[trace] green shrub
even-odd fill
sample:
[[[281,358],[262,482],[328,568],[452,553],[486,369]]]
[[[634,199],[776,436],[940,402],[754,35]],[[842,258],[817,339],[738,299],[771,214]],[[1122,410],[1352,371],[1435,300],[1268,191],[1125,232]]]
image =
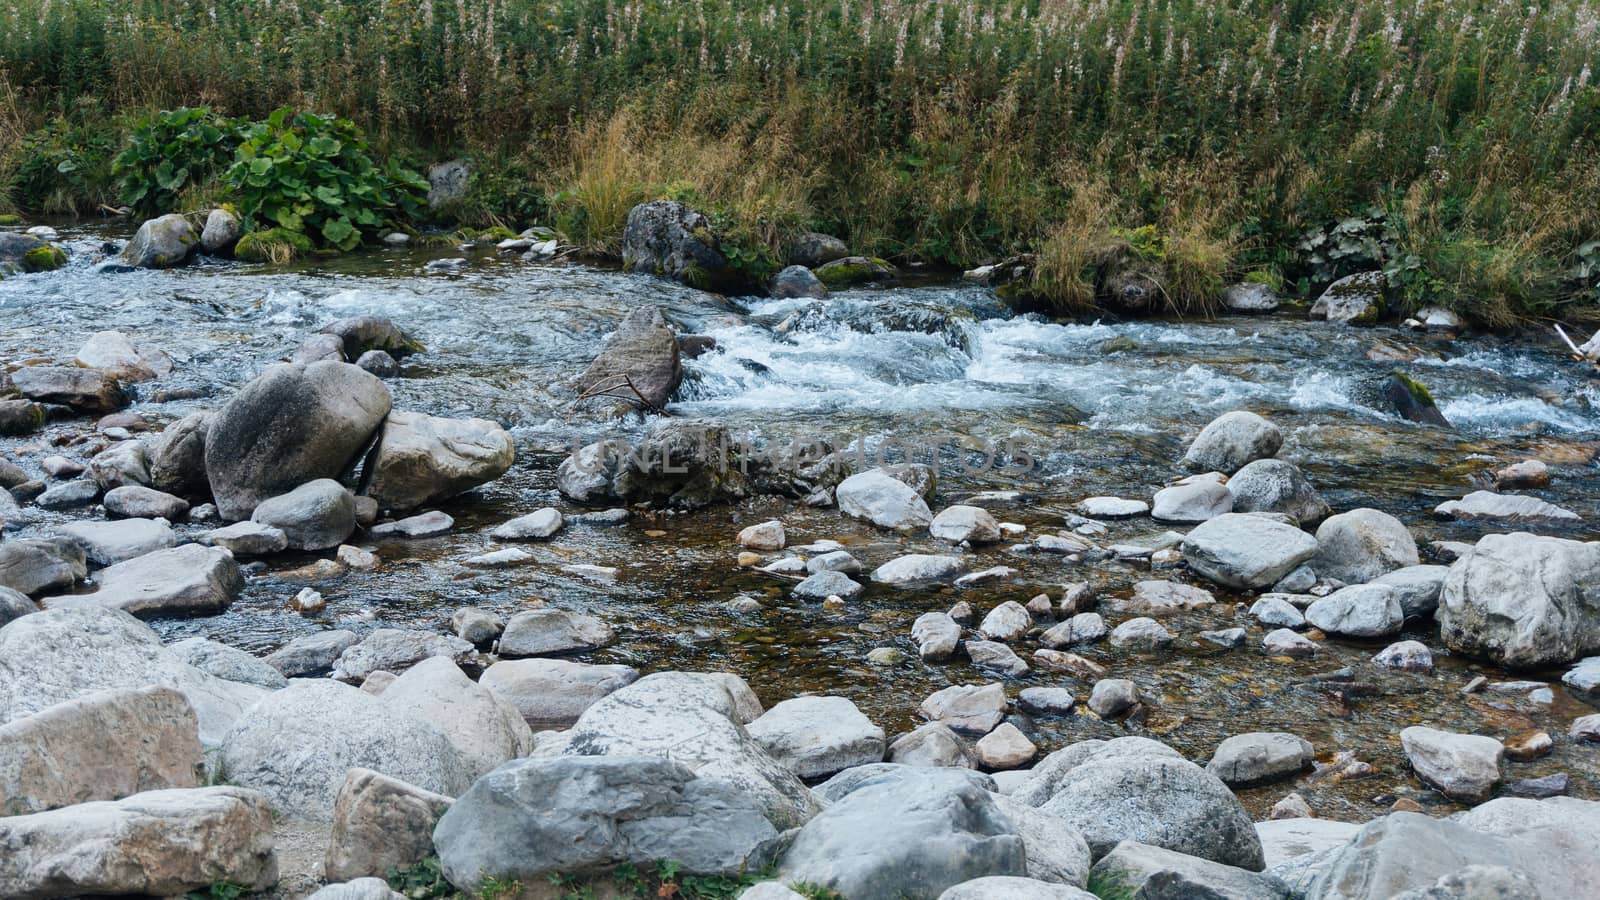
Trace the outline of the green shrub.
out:
[[[112,162],[111,175],[117,179],[120,201],[146,218],[176,210],[179,193],[188,187],[202,184],[221,173],[233,161],[236,150],[245,138],[245,121],[217,116],[207,107],[184,107],[147,116],[134,125],[127,147]]]
[[[10,195],[20,208],[34,212],[65,214],[81,214],[110,199],[107,190],[111,155],[115,142],[113,134],[102,126],[80,126],[60,117],[46,127],[27,134],[16,150],[18,160],[11,178]]]
[[[363,132],[348,120],[279,108],[264,121],[251,125],[226,178],[237,197],[247,230],[276,229],[303,235],[314,245],[348,251],[360,245],[364,236],[374,235],[394,217],[415,218],[421,215],[428,182],[418,174],[393,164],[382,168],[369,157]]]
[[[1350,274],[1381,269],[1400,256],[1400,234],[1390,221],[1387,213],[1380,208],[1370,207],[1363,212],[1306,231],[1297,243],[1300,264],[1309,287],[1323,286]]]

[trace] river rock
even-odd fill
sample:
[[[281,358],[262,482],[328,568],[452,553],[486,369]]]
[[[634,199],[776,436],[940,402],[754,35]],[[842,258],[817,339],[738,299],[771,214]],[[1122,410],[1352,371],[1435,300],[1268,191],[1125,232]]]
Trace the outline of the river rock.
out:
[[[1131,900],[1164,900],[1168,898],[1223,898],[1230,900],[1283,900],[1289,895],[1283,884],[1271,876],[1129,840],[1119,843],[1095,864],[1090,874],[1091,884],[1100,897],[1127,898]]]
[[[349,646],[341,652],[333,665],[333,678],[356,683],[376,671],[385,671],[398,674],[423,661],[435,657],[444,657],[456,663],[463,663],[473,659],[475,651],[471,644],[453,635],[444,635],[429,631],[388,628],[382,628],[371,633],[359,642]]]
[[[281,528],[254,521],[243,521],[207,532],[200,537],[201,542],[222,548],[237,556],[264,556],[281,552],[288,547],[288,537]]]
[[[819,810],[819,801],[788,768],[770,756],[743,726],[759,708],[745,683],[728,676],[668,672],[648,676],[614,692],[588,707],[571,730],[564,754],[582,756],[662,756],[684,764],[701,777],[729,782],[756,799],[773,825],[783,828],[801,825]],[[683,736],[696,735],[696,740],[686,743]]]
[[[1277,293],[1271,286],[1255,282],[1244,282],[1230,285],[1224,290],[1223,303],[1226,308],[1234,312],[1251,313],[1271,312],[1279,307],[1279,301]]]
[[[941,722],[929,722],[906,734],[902,735],[888,746],[888,757],[892,763],[911,766],[975,768],[976,764],[966,743],[947,725]]]
[[[991,543],[1001,540],[1002,535],[998,523],[988,511],[976,506],[956,505],[945,508],[933,519],[928,529],[933,537],[952,543]]]
[[[1216,603],[1214,595],[1204,589],[1176,582],[1161,580],[1145,580],[1135,584],[1132,598],[1114,600],[1111,606],[1118,611],[1154,615],[1205,608]]]
[[[484,419],[449,419],[408,412],[392,412],[384,423],[371,469],[371,479],[364,493],[374,498],[385,509],[408,510],[452,497],[499,477],[515,462],[514,444],[509,434],[498,424]]]
[[[1059,767],[1049,799],[1041,803],[1041,811],[1061,817],[1082,832],[1095,856],[1105,856],[1120,841],[1133,840],[1252,871],[1262,870],[1264,861],[1260,840],[1247,813],[1222,781],[1196,765],[1175,756],[1112,741],[1069,756]]]
[[[1265,590],[1318,553],[1319,541],[1297,528],[1256,515],[1232,513],[1211,519],[1190,531],[1181,545],[1184,558],[1192,570],[1223,586],[1241,590]]]
[[[1169,631],[1153,619],[1146,617],[1139,617],[1122,622],[1112,630],[1109,638],[1110,644],[1114,647],[1137,653],[1152,654],[1164,651],[1172,645],[1173,637]]]
[[[182,214],[173,213],[145,221],[120,254],[120,263],[128,266],[159,269],[182,266],[199,245],[201,237]]]
[[[921,657],[926,660],[935,661],[947,659],[953,655],[961,639],[961,627],[948,614],[939,612],[930,612],[922,615],[914,622],[911,633],[913,638],[918,644]]]
[[[1304,628],[1305,620],[1300,610],[1286,600],[1270,595],[1257,600],[1249,609],[1249,614],[1264,626],[1290,628]]]
[[[208,747],[215,746],[240,712],[267,692],[256,687],[223,681],[192,667],[165,646],[150,628],[122,611],[92,606],[50,609],[17,619],[0,629],[0,724],[100,691],[165,686],[182,692],[197,715],[201,742]]]
[[[57,532],[80,547],[89,559],[101,566],[109,566],[153,552],[175,547],[176,538],[170,525],[163,519],[133,518],[107,522],[91,521],[73,522],[57,527]]]
[[[815,555],[806,560],[805,571],[811,574],[827,571],[833,571],[849,574],[856,574],[862,571],[863,567],[859,561],[846,550],[833,550]]]
[[[733,784],[695,772],[676,761],[638,756],[568,757],[517,760],[475,783],[442,817],[433,835],[445,876],[464,890],[474,890],[489,876],[538,884],[554,873],[590,873],[624,864],[647,868],[662,859],[674,860],[685,874],[732,875],[764,866],[779,835],[759,806]]]
[[[1027,673],[1029,666],[1009,647],[996,641],[976,641],[970,640],[963,643],[963,648],[975,667],[1014,677]]]
[[[1388,374],[1377,385],[1376,392],[1401,419],[1448,429],[1451,425],[1438,408],[1426,386],[1397,370]]]
[[[774,758],[805,779],[823,778],[850,767],[881,762],[885,753],[885,732],[869,720],[846,697],[796,697],[777,704],[748,726],[749,734]]]
[[[29,400],[17,399],[0,399],[0,435],[24,435],[32,433],[43,426],[46,420],[46,412],[42,406]]]
[[[189,507],[188,502],[178,497],[141,485],[125,485],[111,489],[104,495],[103,502],[109,515],[115,518],[133,518],[179,520],[187,514]]]
[[[205,253],[215,256],[231,255],[233,248],[237,243],[242,233],[242,225],[238,214],[227,208],[213,208],[208,214],[200,238],[200,247]]]
[[[1387,585],[1369,584],[1356,584],[1339,590],[1311,604],[1305,611],[1305,622],[1328,633],[1354,637],[1373,638],[1399,633],[1405,617],[1396,589]]]
[[[1101,679],[1094,684],[1088,703],[1090,710],[1103,719],[1111,719],[1119,717],[1133,709],[1141,701],[1137,686],[1132,681],[1125,679]]]
[[[76,542],[65,538],[45,540],[19,540],[0,543],[0,585],[27,595],[35,595],[59,588],[70,587],[87,575],[85,552]]]
[[[350,364],[331,362],[274,365],[246,385],[213,417],[206,435],[205,469],[219,510],[229,522],[248,518],[260,502],[317,479],[335,479],[354,463],[390,411],[390,395],[381,380]]]
[[[299,486],[285,494],[261,500],[249,518],[256,524],[276,528],[282,532],[289,548],[299,550],[322,550],[337,547],[354,532],[356,526],[354,497],[342,484],[331,479],[318,479]]]
[[[506,522],[494,529],[490,534],[494,539],[504,541],[532,541],[549,539],[566,524],[560,511],[552,507],[547,507]]]
[[[97,370],[124,383],[146,382],[171,373],[173,366],[173,360],[164,351],[137,347],[127,335],[118,331],[104,331],[93,334],[77,353],[75,363],[81,367]]]
[[[118,800],[143,791],[200,787],[203,768],[197,718],[185,695],[169,687],[152,687],[101,691],[80,696],[0,726],[0,817],[26,815],[93,801]]]
[[[450,620],[451,630],[459,637],[476,646],[488,645],[504,631],[504,622],[500,617],[484,610],[473,607],[464,607],[453,612]]]
[[[252,891],[267,889],[277,881],[278,872],[273,843],[273,812],[265,796],[238,786],[148,791],[117,801],[98,801],[64,809],[0,819],[0,882],[9,898],[43,898],[112,895],[172,896],[210,887],[213,883],[230,883]]]
[[[269,796],[280,815],[312,822],[330,822],[337,796],[350,768],[368,768],[436,793],[459,795],[475,778],[471,764],[444,733],[430,723],[401,712],[382,698],[331,680],[294,681],[285,689],[271,693],[240,716],[223,740],[221,766],[233,783],[258,789]]]
[[[849,477],[839,484],[835,493],[839,508],[844,514],[869,521],[882,528],[905,531],[922,529],[930,525],[933,517],[926,503],[916,490],[880,469],[873,469]]]
[[[203,638],[196,637],[175,642],[167,646],[173,653],[185,662],[201,671],[227,681],[253,685],[269,690],[276,690],[287,686],[287,679],[268,663],[242,650]]]
[[[1385,275],[1380,270],[1353,274],[1339,279],[1328,286],[1311,307],[1309,315],[1313,319],[1324,319],[1332,323],[1362,325],[1375,324],[1384,313],[1387,284]]]
[[[1206,769],[1230,786],[1248,786],[1286,778],[1311,768],[1314,758],[1313,748],[1310,743],[1294,735],[1280,732],[1259,732],[1232,736],[1220,743]]]
[[[147,452],[148,468],[150,486],[167,493],[189,497],[209,494],[205,463],[205,441],[211,418],[209,413],[196,413],[173,422],[157,435]]]
[[[1015,601],[1007,601],[997,606],[986,615],[979,627],[979,631],[992,640],[1006,642],[1018,640],[1025,635],[1032,625],[1032,618],[1026,609]]]
[[[1113,519],[1137,517],[1150,512],[1150,505],[1142,501],[1109,496],[1098,496],[1085,499],[1076,504],[1075,508],[1081,515],[1097,519]]]
[[[1018,769],[1024,766],[1033,759],[1038,749],[1019,728],[1009,723],[1003,723],[974,744],[974,755],[983,768],[993,771]]]
[[[791,265],[783,269],[773,277],[769,290],[772,296],[780,299],[813,298],[819,299],[828,297],[828,287],[807,267],[800,265]]]
[[[447,657],[434,656],[421,661],[407,669],[383,690],[381,697],[384,704],[402,715],[429,723],[439,730],[455,745],[476,779],[509,760],[527,755],[534,747],[531,729],[517,708],[498,694],[471,680]]]
[[[1458,734],[1420,726],[1412,726],[1401,731],[1400,738],[1404,752],[1420,779],[1453,800],[1468,803],[1479,803],[1487,800],[1501,779],[1501,766],[1504,756],[1504,747],[1497,739],[1476,735]]]
[[[55,485],[43,491],[35,500],[35,504],[41,508],[53,510],[64,510],[90,506],[100,497],[100,487],[95,481],[88,479],[79,479]]]
[[[1109,633],[1109,629],[1101,615],[1095,611],[1077,614],[1045,631],[1040,638],[1040,642],[1047,648],[1057,649],[1079,643],[1088,643],[1104,639]]]
[[[960,557],[922,554],[911,554],[896,558],[880,566],[871,573],[871,578],[874,582],[895,585],[910,585],[949,581],[966,571],[966,565]]]
[[[791,592],[794,596],[803,600],[822,601],[834,595],[847,600],[861,593],[863,587],[841,571],[822,571],[813,574],[796,584]]]
[[[815,232],[806,232],[797,237],[790,247],[788,260],[795,265],[814,268],[848,256],[848,248],[845,242],[834,236]]]
[[[1183,459],[1183,465],[1191,471],[1206,472],[1215,471],[1231,475],[1252,461],[1275,456],[1282,445],[1282,434],[1275,425],[1258,415],[1247,411],[1237,410],[1220,416],[1205,427],[1190,446]]]
[[[1600,656],[1593,656],[1580,661],[1563,676],[1562,681],[1574,694],[1592,703],[1600,699]]]
[[[1375,665],[1404,671],[1431,672],[1434,668],[1432,654],[1428,647],[1420,642],[1408,640],[1395,643],[1390,645],[1376,655],[1372,660]]]
[[[244,581],[238,565],[227,551],[195,544],[186,544],[174,548],[155,551],[111,566],[99,572],[96,578],[98,589],[92,593],[48,598],[43,602],[46,607],[91,605],[122,610],[140,616],[199,615],[215,613],[226,609],[243,589]]]
[[[1314,523],[1326,518],[1330,511],[1328,505],[1296,466],[1286,461],[1274,459],[1260,459],[1245,465],[1227,481],[1227,489],[1233,497],[1232,512],[1274,512],[1286,514],[1302,523]]]
[[[439,510],[428,512],[374,525],[369,528],[369,534],[375,538],[397,538],[416,539],[434,537],[448,533],[454,526],[454,518]],[[533,559],[533,555],[519,548],[509,548],[477,556],[468,560],[468,564],[489,568],[503,568]]]
[[[360,642],[360,637],[353,632],[345,630],[329,630],[296,637],[266,657],[265,661],[284,675],[291,678],[321,675],[329,672],[344,651]]]
[[[1448,567],[1436,565],[1420,565],[1406,567],[1383,575],[1374,580],[1373,584],[1395,588],[1402,611],[1408,617],[1420,617],[1432,615],[1437,608],[1444,581],[1448,574]]]
[[[609,646],[615,639],[615,631],[608,625],[595,617],[552,608],[544,608],[521,612],[509,618],[500,643],[500,654],[507,657],[545,656]]]
[[[1331,578],[1349,584],[1362,584],[1397,569],[1421,564],[1416,542],[1404,524],[1394,517],[1375,509],[1361,508],[1327,518],[1316,532],[1318,551],[1309,564],[1321,578]]]
[[[351,768],[335,800],[331,832],[322,875],[332,882],[386,874],[390,869],[411,867],[433,854],[432,836],[437,822],[454,800],[365,768]],[[380,881],[379,885],[386,893],[389,887]]]
[[[980,737],[992,731],[1004,718],[1008,703],[1003,686],[996,682],[982,685],[957,685],[938,691],[924,700],[918,711],[927,720],[944,723],[959,733]]]
[[[24,397],[35,402],[68,406],[80,412],[95,413],[109,413],[128,405],[128,399],[119,381],[110,374],[93,369],[47,366],[26,366],[11,373],[12,383]]]
[[[143,440],[127,440],[115,443],[91,458],[89,462],[89,471],[95,483],[106,491],[122,486],[146,486],[150,480],[147,455]]]
[[[1484,536],[1472,552],[1452,565],[1441,591],[1437,615],[1443,640],[1451,649],[1483,657],[1512,668],[1538,668],[1560,665],[1600,650],[1600,545],[1518,533]]]
[[[1486,520],[1510,522],[1576,522],[1581,518],[1571,511],[1528,495],[1508,495],[1485,491],[1474,491],[1460,500],[1441,503],[1434,511],[1438,517],[1468,520]]]
[[[394,378],[399,376],[402,370],[398,362],[387,351],[377,350],[371,350],[362,354],[355,360],[355,364],[360,368],[380,378]]]
[[[1178,523],[1201,523],[1233,511],[1234,498],[1219,473],[1211,473],[1187,478],[1157,492],[1153,498],[1152,517],[1159,521]]]
[[[954,885],[938,895],[937,900],[1093,900],[1094,895],[1071,885],[1057,884],[1026,878],[1011,876],[985,876]]]
[[[739,532],[738,539],[741,546],[755,550],[769,551],[782,550],[786,543],[786,537],[782,521],[772,520],[746,527]]]
[[[949,887],[984,875],[1026,875],[1028,861],[1024,842],[992,796],[959,769],[899,768],[862,781],[801,829],[780,862],[779,872],[784,881],[823,887],[853,898],[910,896],[933,897]]]
[[[606,395],[650,409],[663,409],[681,384],[683,377],[679,344],[675,333],[665,320],[658,306],[642,306],[630,313],[608,339],[603,349],[577,380],[576,387],[582,393],[604,391]]]
[[[1522,490],[1548,487],[1551,482],[1551,474],[1549,468],[1543,461],[1536,459],[1527,459],[1497,470],[1493,473],[1496,490]]]
[[[1320,645],[1288,628],[1279,628],[1265,635],[1262,642],[1262,647],[1269,655],[1302,658],[1313,656],[1322,649]]]
[[[629,213],[624,227],[621,250],[624,268],[680,281],[702,289],[713,290],[733,287],[736,280],[731,266],[722,252],[712,224],[703,214],[677,201],[659,200],[635,206]]]
[[[0,627],[20,617],[38,612],[39,608],[35,602],[22,593],[8,587],[0,587]]]
[[[640,674],[631,667],[619,665],[596,665],[557,659],[500,660],[488,668],[478,683],[507,702],[519,712],[530,727],[537,730],[569,728],[578,721],[584,711],[601,699],[637,680]]]

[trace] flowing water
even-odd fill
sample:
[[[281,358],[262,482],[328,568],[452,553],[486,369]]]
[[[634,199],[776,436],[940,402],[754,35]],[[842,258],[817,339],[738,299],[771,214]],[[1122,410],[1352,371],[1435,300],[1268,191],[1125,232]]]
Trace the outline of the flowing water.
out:
[[[262,654],[312,629],[392,626],[442,629],[453,608],[474,604],[506,615],[539,600],[601,616],[619,629],[617,646],[579,658],[656,669],[728,669],[745,676],[768,704],[808,691],[845,694],[892,734],[913,726],[919,701],[937,688],[987,679],[965,662],[922,663],[908,634],[916,615],[967,599],[980,610],[1087,580],[1109,598],[1152,576],[1145,562],[1076,564],[998,546],[968,553],[971,569],[1008,564],[1021,573],[1014,582],[963,590],[871,587],[839,614],[787,599],[788,583],[737,566],[739,528],[782,516],[794,546],[825,538],[843,541],[869,568],[904,552],[956,552],[925,537],[897,537],[791,500],[769,497],[683,515],[639,511],[622,527],[570,527],[533,551],[534,565],[488,573],[466,569],[461,561],[491,547],[492,525],[548,504],[571,510],[555,490],[555,468],[574,444],[643,431],[650,420],[606,418],[568,387],[624,315],[642,304],[659,304],[679,330],[715,336],[716,349],[691,361],[671,414],[719,419],[738,433],[769,441],[822,438],[875,451],[920,441],[1006,449],[1016,466],[943,470],[937,508],[980,491],[1021,491],[1023,498],[994,512],[1037,533],[1059,531],[1073,502],[1102,493],[1146,499],[1174,475],[1186,442],[1212,417],[1238,407],[1264,413],[1285,431],[1283,457],[1298,463],[1336,510],[1373,505],[1403,518],[1420,540],[1470,540],[1490,527],[1434,521],[1431,507],[1472,490],[1472,475],[1530,455],[1552,463],[1556,481],[1541,496],[1600,522],[1593,458],[1600,441],[1598,382],[1550,345],[1485,338],[1450,341],[1308,323],[1298,315],[1208,321],[1062,324],[1007,313],[986,290],[944,281],[839,293],[826,301],[723,298],[651,278],[571,264],[534,265],[478,253],[465,274],[424,273],[428,252],[383,251],[283,268],[211,262],[176,271],[97,274],[90,269],[106,233],[62,228],[73,262],[63,271],[0,281],[0,361],[69,360],[88,334],[113,327],[166,350],[178,361],[173,375],[141,387],[134,410],[157,422],[217,406],[265,364],[289,357],[305,335],[338,318],[369,313],[391,317],[427,346],[390,385],[398,408],[499,420],[515,434],[519,461],[503,479],[444,506],[458,526],[443,538],[372,543],[384,562],[379,571],[319,583],[329,608],[311,619],[288,610],[309,555],[254,565],[244,596],[222,616],[152,622],[169,639],[200,634]],[[1330,640],[1319,658],[1298,662],[1263,656],[1245,598],[1220,592],[1217,606],[1165,620],[1180,640],[1161,658],[1126,656],[1101,644],[1082,651],[1155,699],[1143,724],[1104,723],[1089,714],[1037,721],[1042,748],[1133,731],[1155,735],[1202,762],[1224,736],[1252,730],[1289,730],[1314,742],[1323,761],[1349,749],[1377,771],[1354,781],[1314,776],[1241,794],[1258,814],[1292,786],[1325,816],[1358,820],[1381,813],[1396,794],[1427,798],[1407,775],[1396,732],[1414,723],[1505,736],[1537,727],[1563,737],[1571,718],[1593,711],[1557,688],[1553,707],[1516,695],[1459,693],[1472,674],[1505,675],[1446,654],[1428,622],[1406,631],[1434,648],[1439,669],[1428,676],[1375,671],[1365,663],[1384,644]],[[1455,431],[1415,426],[1381,409],[1367,386],[1396,365],[1368,357],[1380,340],[1417,359],[1402,366],[1429,386]],[[1556,754],[1532,764],[1507,763],[1510,779],[1567,771],[1577,796],[1600,797],[1600,751],[1559,739]],[[34,471],[46,452],[84,453],[94,442],[90,421],[52,424],[45,438],[0,439],[0,449]],[[1233,625],[1252,626],[1246,648],[1228,651],[1194,642],[1195,632]],[[1140,519],[1111,523],[1107,542],[1138,540],[1166,529]],[[1353,665],[1364,689],[1327,690],[1310,676]],[[1088,685],[1034,671],[1007,687],[1064,684],[1086,701]],[[891,645],[909,655],[891,667],[868,664],[868,651]],[[572,563],[617,567],[615,578],[563,572]],[[733,612],[735,597],[758,598],[760,611]],[[1587,525],[1540,531],[1593,539]],[[65,516],[46,513],[26,531],[44,531]],[[88,443],[46,449],[49,437]]]

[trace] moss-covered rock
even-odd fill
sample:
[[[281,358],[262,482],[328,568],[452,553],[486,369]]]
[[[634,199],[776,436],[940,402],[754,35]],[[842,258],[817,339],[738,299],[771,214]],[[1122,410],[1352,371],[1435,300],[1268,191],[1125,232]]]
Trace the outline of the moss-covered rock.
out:
[[[67,258],[65,252],[51,244],[46,244],[27,251],[23,254],[22,263],[23,270],[27,272],[43,272],[52,271],[59,268],[65,264]]]
[[[894,281],[898,276],[898,270],[886,261],[875,257],[854,256],[840,259],[824,264],[815,270],[815,275],[830,289],[836,290],[871,282]]]
[[[14,214],[0,214],[0,226],[13,226],[21,223],[21,216]]]
[[[1450,424],[1438,408],[1430,390],[1422,383],[1395,369],[1386,377],[1380,386],[1382,397],[1398,416],[1406,420],[1448,428]]]

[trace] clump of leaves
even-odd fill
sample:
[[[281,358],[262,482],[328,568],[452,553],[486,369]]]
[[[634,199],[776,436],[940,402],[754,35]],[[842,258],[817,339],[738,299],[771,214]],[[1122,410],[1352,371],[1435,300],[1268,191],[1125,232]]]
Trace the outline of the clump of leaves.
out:
[[[103,190],[115,142],[110,132],[100,128],[77,125],[61,117],[49,125],[25,136],[16,151],[18,160],[10,181],[9,190],[17,205],[25,210],[36,212],[78,214],[107,199]]]
[[[1362,213],[1346,217],[1326,226],[1306,231],[1296,245],[1299,261],[1305,270],[1306,289],[1313,285],[1325,285],[1352,273],[1385,268],[1400,256],[1401,235],[1389,220],[1384,210],[1372,206]]]
[[[305,235],[316,245],[348,252],[361,244],[364,237],[376,234],[392,217],[415,218],[422,214],[427,183],[421,175],[392,163],[381,167],[370,157],[362,131],[349,120],[280,108],[262,122],[251,125],[226,178],[236,194],[247,229],[276,228]]]
[[[431,856],[411,866],[389,868],[385,879],[391,888],[411,900],[431,900],[435,898],[453,898],[458,896],[458,892],[443,876],[440,861],[437,856]]]
[[[238,900],[246,891],[246,887],[230,882],[217,882],[202,890],[190,892],[186,896],[186,900]]]
[[[127,147],[112,162],[111,175],[118,180],[120,200],[142,215],[155,216],[177,209],[179,195],[186,187],[202,184],[222,171],[233,161],[237,147],[245,140],[246,124],[243,119],[231,119],[215,114],[207,107],[186,107],[148,115],[135,124]]]

